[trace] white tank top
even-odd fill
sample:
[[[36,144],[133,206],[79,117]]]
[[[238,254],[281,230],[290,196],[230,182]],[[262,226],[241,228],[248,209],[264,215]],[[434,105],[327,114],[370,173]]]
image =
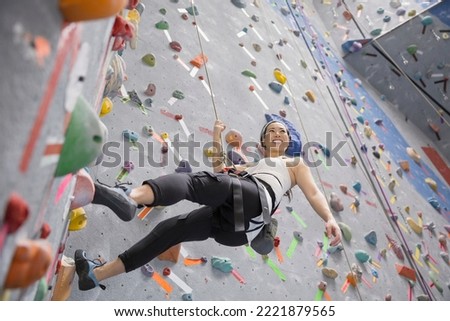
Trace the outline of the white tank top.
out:
[[[249,167],[246,170],[248,173],[270,185],[274,193],[275,197],[274,203],[277,204],[281,201],[282,196],[291,188],[291,179],[287,168],[282,158],[279,157],[275,158],[264,158],[259,161],[255,166]]]
[[[275,197],[274,204],[276,205],[280,203],[282,197],[291,187],[291,179],[287,168],[284,161],[280,157],[276,158],[263,158],[255,165],[245,169],[248,173],[270,185],[274,193]],[[246,232],[248,242],[251,242],[256,236],[264,225],[264,221],[262,213],[260,215],[250,220],[248,229]],[[266,197],[269,201],[272,197],[264,186]],[[272,202],[268,202],[269,208],[269,212],[272,212]]]

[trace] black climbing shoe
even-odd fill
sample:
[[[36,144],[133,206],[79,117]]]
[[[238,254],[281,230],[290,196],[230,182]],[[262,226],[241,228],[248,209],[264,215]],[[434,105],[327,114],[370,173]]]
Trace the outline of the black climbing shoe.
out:
[[[99,284],[99,283],[93,272],[94,269],[105,264],[98,261],[90,260],[86,259],[86,252],[83,250],[75,250],[75,262],[76,272],[79,279],[78,284],[80,291],[86,291],[94,288],[98,286],[104,290],[106,286]]]
[[[106,206],[110,208],[121,220],[125,221],[129,221],[133,219],[137,208],[137,204],[127,195],[131,190],[125,186],[121,185],[116,185],[116,187],[110,187],[100,183],[95,182],[95,192],[92,204],[98,204]]]

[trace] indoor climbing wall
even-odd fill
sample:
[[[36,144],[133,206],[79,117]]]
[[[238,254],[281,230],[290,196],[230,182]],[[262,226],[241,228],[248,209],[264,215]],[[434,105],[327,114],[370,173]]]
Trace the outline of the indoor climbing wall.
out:
[[[295,5],[282,0],[237,1],[160,1],[143,1],[145,8],[139,16],[137,42],[120,52],[125,65],[126,80],[115,90],[105,91],[113,107],[102,119],[108,129],[109,138],[103,149],[103,159],[89,170],[94,179],[109,185],[123,183],[138,186],[145,179],[179,171],[212,170],[208,158],[213,123],[217,117],[226,123],[228,129],[240,130],[245,142],[256,142],[267,115],[279,116],[292,123],[301,134],[304,156],[311,163],[313,176],[330,202],[345,239],[340,246],[331,247],[323,234],[324,225],[297,188],[291,203],[285,198],[275,216],[279,222],[277,247],[266,257],[259,256],[249,247],[224,247],[211,240],[193,243],[187,242],[141,269],[103,281],[107,290],[95,289],[83,293],[77,289],[75,277],[70,300],[385,300],[450,299],[448,248],[449,188],[419,149],[430,139],[398,121],[392,110],[384,111],[388,102],[380,98],[364,79],[352,74],[345,66],[341,53],[328,44],[327,31],[311,1],[302,1]],[[143,237],[163,219],[195,209],[198,205],[183,201],[169,207],[142,210],[133,221],[123,222],[107,208],[93,205],[83,206],[88,222],[70,235],[64,254],[72,258],[76,249],[84,249],[91,259],[111,260]],[[194,148],[173,148],[172,142],[195,142]],[[251,162],[255,151],[250,146],[247,151]],[[229,263],[212,266],[216,260]],[[423,188],[422,178],[428,178]]]
[[[449,73],[445,55],[440,54],[450,49],[449,34],[449,23],[448,10],[450,5],[447,1],[436,4],[429,9],[421,11],[415,16],[390,32],[375,38],[354,52],[346,55],[345,60],[350,65],[378,91],[380,96],[403,115],[405,121],[411,121],[430,139],[434,148],[447,159],[450,157],[449,143],[445,138],[450,136],[447,84]],[[449,173],[444,173],[448,182],[450,178]]]
[[[111,52],[111,31],[114,21],[114,15],[126,5],[125,0],[120,8],[105,6],[97,17],[102,19],[91,21],[98,12],[90,12],[89,16],[78,15],[75,1],[70,8],[63,6],[68,2],[55,0],[42,3],[29,3],[26,7],[16,2],[6,2],[2,4],[0,37],[4,48],[1,68],[3,74],[0,89],[2,98],[0,131],[2,136],[0,147],[3,152],[0,191],[0,202],[2,209],[0,213],[0,296],[2,300],[50,300],[55,295],[56,281],[60,274],[73,201],[79,200],[74,194],[74,188],[79,181],[80,170],[97,158],[104,140],[104,131],[96,112],[102,98],[106,68]]]

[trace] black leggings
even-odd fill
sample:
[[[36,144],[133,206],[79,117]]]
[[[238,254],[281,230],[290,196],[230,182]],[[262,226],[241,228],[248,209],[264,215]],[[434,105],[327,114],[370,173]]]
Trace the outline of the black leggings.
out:
[[[248,243],[245,232],[234,232],[234,225],[233,198],[231,179],[227,174],[215,174],[208,172],[199,172],[197,173],[179,173],[162,176],[156,179],[147,180],[143,184],[149,185],[153,190],[155,197],[154,203],[147,206],[165,206],[172,205],[182,200],[188,200],[205,206],[185,214],[170,218],[159,223],[149,234],[119,256],[125,267],[127,273],[147,263],[171,247],[182,242],[193,241],[201,241],[213,237],[218,243],[229,246],[239,246]],[[244,204],[245,227],[248,228],[250,219],[259,215],[262,211],[256,184],[249,179],[239,178],[241,182]]]

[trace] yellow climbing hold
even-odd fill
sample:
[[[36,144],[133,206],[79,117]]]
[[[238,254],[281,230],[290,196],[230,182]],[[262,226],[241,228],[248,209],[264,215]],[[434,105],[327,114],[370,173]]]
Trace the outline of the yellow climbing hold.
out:
[[[315,95],[312,90],[307,90],[305,93],[306,97],[312,102],[314,103],[316,99]]]
[[[277,81],[283,85],[286,83],[287,79],[287,77],[283,74],[279,68],[275,68],[273,72],[274,76]]]
[[[113,104],[110,98],[106,97],[104,97],[102,102],[100,114],[100,117],[102,117],[111,112],[113,105]]]
[[[410,227],[416,234],[421,235],[422,233],[422,226],[421,226],[414,221],[411,217],[407,217],[406,220],[407,223]]]
[[[336,279],[338,276],[338,272],[334,269],[325,267],[323,268],[322,269],[322,274],[327,277],[331,279]]]
[[[428,177],[426,178],[425,179],[425,184],[426,182],[428,186],[435,192],[437,192],[437,185],[436,181],[435,181],[432,179]]]
[[[162,139],[168,139],[169,138],[169,134],[166,132],[162,132],[164,133],[160,133],[162,134],[160,135]]]

